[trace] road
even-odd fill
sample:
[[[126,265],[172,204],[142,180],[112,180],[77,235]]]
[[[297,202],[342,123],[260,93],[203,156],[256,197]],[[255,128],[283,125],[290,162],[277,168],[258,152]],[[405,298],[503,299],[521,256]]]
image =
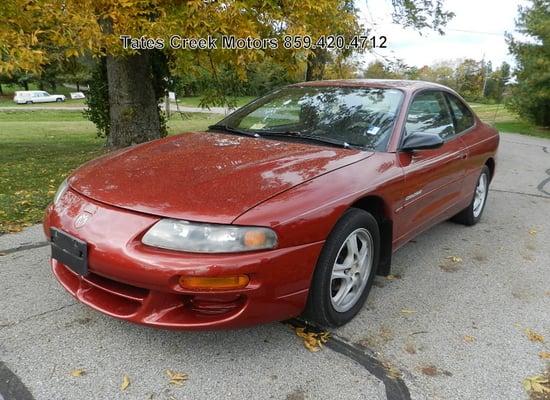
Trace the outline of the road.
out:
[[[274,323],[244,330],[221,332],[179,332],[155,330],[112,319],[75,302],[53,278],[48,265],[49,252],[39,225],[18,233],[0,237],[0,398],[34,399],[289,399],[431,399],[528,399],[521,383],[524,378],[543,373],[546,364],[537,353],[549,350],[550,324],[550,141],[504,133],[497,163],[497,174],[492,185],[484,217],[476,227],[466,227],[446,222],[433,228],[399,250],[394,256],[393,279],[378,277],[365,307],[350,324],[334,331],[335,338],[321,352],[311,353],[306,349],[288,324]],[[188,380],[180,387],[169,384],[166,369],[188,374]],[[546,343],[528,340],[529,329],[545,337]],[[125,373],[131,384],[122,392],[120,386]],[[84,374],[78,377],[70,376],[74,369],[84,369]],[[397,370],[401,378],[391,379]]]

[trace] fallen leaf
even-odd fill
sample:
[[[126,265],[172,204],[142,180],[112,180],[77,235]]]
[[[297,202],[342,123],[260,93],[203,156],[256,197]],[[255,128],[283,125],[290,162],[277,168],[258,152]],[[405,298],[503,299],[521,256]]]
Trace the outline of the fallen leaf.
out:
[[[439,374],[439,373],[436,366],[431,365],[427,365],[429,366],[425,366],[421,367],[421,371],[424,375],[431,376],[435,376]]]
[[[304,327],[296,327],[295,330],[296,335],[303,339],[304,346],[311,352],[316,352],[321,350],[323,344],[327,342],[330,337],[330,333],[325,331],[325,332],[316,333],[314,332],[306,332]]]
[[[124,374],[122,384],[121,382],[120,389],[121,391],[125,391],[128,387],[130,384],[130,379],[128,375]]]
[[[529,340],[535,342],[539,342],[544,343],[544,337],[540,334],[529,328],[527,328],[526,327],[525,332]]]
[[[8,253],[3,252],[0,252],[0,256],[4,256]]]
[[[417,352],[417,350],[415,344],[412,342],[407,342],[404,347],[404,349],[407,353],[412,354],[416,354]]]
[[[188,375],[186,373],[182,373],[170,370],[166,370],[166,373],[169,378],[169,383],[173,385],[182,386],[184,382],[188,379]]]
[[[396,274],[395,275],[391,274],[390,274],[385,277],[385,278],[390,281],[401,279],[401,276]]]
[[[546,393],[550,393],[550,378],[546,377],[540,375],[536,376],[529,377],[523,380],[523,385],[525,390],[529,392],[540,393],[538,394]]]
[[[445,258],[447,259],[453,262],[453,263],[457,263],[462,262],[462,258],[457,256],[450,256]]]
[[[463,337],[465,341],[471,343],[475,341],[477,339],[473,336],[469,335],[466,335]]]
[[[74,377],[79,377],[86,374],[86,371],[83,369],[75,369],[70,372],[70,375]]]
[[[538,354],[541,359],[550,359],[550,352],[544,351],[540,351],[542,352],[538,352],[540,353]]]
[[[533,228],[532,228],[528,231],[531,236],[535,236],[537,234],[537,230]]]
[[[401,377],[401,372],[395,366],[390,363],[386,361],[382,363],[383,366],[386,371],[388,376],[393,379],[396,379]]]
[[[411,309],[404,309],[406,308],[402,309],[399,311],[403,314],[408,315],[416,313],[416,311]]]

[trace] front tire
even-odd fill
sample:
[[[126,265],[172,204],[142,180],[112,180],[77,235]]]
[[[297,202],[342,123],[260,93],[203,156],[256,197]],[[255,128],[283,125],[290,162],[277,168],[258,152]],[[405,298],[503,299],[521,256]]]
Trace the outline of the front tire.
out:
[[[377,221],[371,214],[363,210],[351,208],[340,219],[330,234],[320,254],[314,274],[305,311],[303,317],[307,320],[326,327],[335,327],[343,325],[351,320],[359,311],[363,305],[370,291],[378,265],[380,250],[380,235]]]
[[[485,165],[484,165],[479,176],[474,193],[473,198],[469,206],[453,217],[452,220],[455,222],[470,226],[477,224],[481,218],[482,215],[485,208],[489,187],[490,180],[491,176],[489,168]]]

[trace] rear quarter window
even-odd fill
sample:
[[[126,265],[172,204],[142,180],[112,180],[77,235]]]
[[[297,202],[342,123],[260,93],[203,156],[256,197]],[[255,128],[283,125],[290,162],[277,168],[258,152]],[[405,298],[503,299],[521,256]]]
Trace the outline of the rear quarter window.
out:
[[[475,119],[472,113],[464,103],[456,97],[447,93],[446,95],[449,102],[455,125],[456,132],[460,133],[467,130],[472,127],[475,123]]]

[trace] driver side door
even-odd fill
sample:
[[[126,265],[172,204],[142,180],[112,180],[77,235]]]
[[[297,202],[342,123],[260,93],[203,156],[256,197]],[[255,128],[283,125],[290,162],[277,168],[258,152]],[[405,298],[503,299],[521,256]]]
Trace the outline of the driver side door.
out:
[[[398,243],[403,244],[422,231],[444,219],[449,211],[458,204],[465,174],[464,166],[466,161],[467,155],[463,141],[457,136],[448,104],[443,92],[435,90],[419,92],[411,102],[408,111],[407,120],[403,134],[403,140],[410,134],[416,132],[430,133],[439,135],[444,142],[442,146],[436,149],[409,151],[400,151],[398,156],[404,175],[403,205],[400,210],[400,222],[398,229]]]

